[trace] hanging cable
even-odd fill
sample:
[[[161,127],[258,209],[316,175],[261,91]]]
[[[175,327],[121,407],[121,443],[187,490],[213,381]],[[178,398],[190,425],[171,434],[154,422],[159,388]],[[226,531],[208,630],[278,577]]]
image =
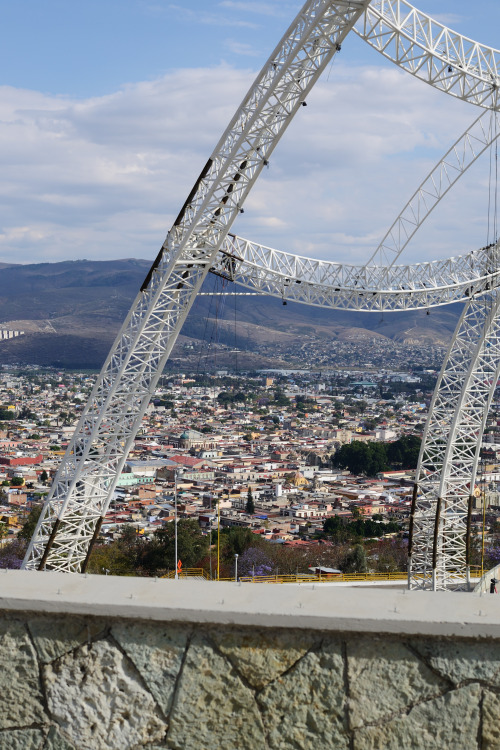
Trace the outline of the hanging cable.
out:
[[[498,237],[498,227],[497,223],[498,209],[498,144],[495,140],[495,179],[494,202],[494,231],[493,242],[497,243]],[[497,120],[495,116],[495,126],[497,129]]]
[[[490,147],[489,152],[489,168],[488,191],[488,196],[487,219],[487,234],[486,245],[489,246],[490,242],[490,234],[491,212],[491,201],[492,179],[492,150]]]
[[[210,295],[209,308],[206,316],[205,317],[205,322],[203,336],[201,342],[199,354],[196,371],[196,374],[199,375],[200,373],[201,360],[207,357],[203,353],[206,346],[207,338],[207,333],[208,325],[210,318],[211,314],[212,306],[214,299],[213,295]],[[205,362],[205,366],[203,369],[203,373],[206,374],[206,360]]]
[[[498,225],[497,221],[498,211],[498,146],[496,139],[498,132],[498,117],[496,112],[492,112],[491,116],[494,122],[490,122],[490,128],[494,129],[495,141],[495,148],[489,150],[489,169],[488,192],[487,240],[488,247],[492,243],[496,243],[498,236]]]
[[[215,315],[209,347],[213,352],[213,363],[214,369],[216,369],[217,363],[217,352],[220,342],[220,331],[219,320],[223,318],[226,300],[227,284],[228,280],[224,277],[219,277],[216,282],[216,293]],[[219,280],[220,282],[220,292],[219,289]]]
[[[234,343],[235,365],[235,370],[236,376],[238,373],[238,357],[237,334],[237,298],[235,294],[234,299]]]

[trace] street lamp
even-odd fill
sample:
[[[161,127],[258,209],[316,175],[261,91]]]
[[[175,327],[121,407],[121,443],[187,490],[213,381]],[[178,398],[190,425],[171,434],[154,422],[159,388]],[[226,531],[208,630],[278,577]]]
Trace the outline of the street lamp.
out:
[[[238,580],[238,556],[239,556],[236,552],[235,555],[235,582],[239,581]]]
[[[182,475],[183,470],[175,467],[174,472],[174,537],[175,553],[174,551],[175,559],[175,572],[174,576],[176,580],[179,578],[178,561],[178,530],[177,525],[178,521],[177,510],[177,486],[178,476]]]

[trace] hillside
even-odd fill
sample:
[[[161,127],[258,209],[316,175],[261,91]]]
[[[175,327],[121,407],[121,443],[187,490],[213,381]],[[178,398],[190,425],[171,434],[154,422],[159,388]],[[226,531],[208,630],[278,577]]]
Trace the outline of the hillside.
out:
[[[0,328],[25,331],[24,336],[0,341],[0,364],[10,363],[51,365],[76,368],[99,368],[150,266],[147,260],[127,259],[112,261],[93,261],[83,260],[27,265],[0,264]],[[393,314],[351,313],[308,307],[294,303],[283,306],[280,300],[268,297],[221,297],[207,296],[198,298],[187,320],[173,356],[179,358],[189,350],[198,351],[202,342],[205,347],[220,344],[239,349],[240,367],[283,365],[287,357],[268,355],[274,343],[283,349],[309,339],[344,342],[383,340],[420,345],[446,345],[455,326],[460,308],[456,306],[434,310],[427,316],[425,311]],[[211,275],[205,285],[205,291],[222,291],[223,281]],[[230,285],[229,291],[241,289]]]

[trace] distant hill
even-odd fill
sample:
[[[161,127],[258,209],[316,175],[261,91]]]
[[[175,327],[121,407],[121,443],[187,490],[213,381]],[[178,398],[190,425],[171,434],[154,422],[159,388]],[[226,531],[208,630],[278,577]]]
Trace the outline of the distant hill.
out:
[[[81,260],[27,265],[0,264],[0,327],[26,331],[23,336],[0,341],[0,364],[14,363],[50,365],[75,368],[100,368],[150,266],[150,261],[139,259],[126,259],[110,261]],[[269,297],[210,297],[198,297],[183,329],[182,340],[191,339],[196,342],[213,335],[214,321],[217,320],[217,341],[229,344],[254,355],[260,344],[313,335],[344,341],[362,341],[379,337],[401,342],[435,345],[446,345],[455,326],[460,310],[459,305],[433,310],[430,316],[425,311],[390,314],[356,313],[329,310],[291,303],[283,306],[280,300]],[[221,291],[223,282],[210,274],[203,289]],[[265,362],[249,361],[248,366],[270,364],[269,357]],[[245,291],[229,284],[229,290]]]

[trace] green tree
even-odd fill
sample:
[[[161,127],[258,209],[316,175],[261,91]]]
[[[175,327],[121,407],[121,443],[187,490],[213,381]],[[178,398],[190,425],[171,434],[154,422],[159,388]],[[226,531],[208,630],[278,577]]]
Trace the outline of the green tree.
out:
[[[376,476],[379,472],[387,470],[389,467],[387,460],[386,445],[383,443],[374,443],[376,442],[368,444],[369,452],[368,450],[369,462],[366,472],[367,476]]]
[[[258,539],[255,534],[253,534],[249,528],[237,527],[227,528],[222,530],[220,542],[221,550],[221,557],[226,561],[232,563],[235,554],[241,555],[248,547],[257,545]]]
[[[336,542],[366,538],[377,538],[389,533],[396,533],[401,531],[400,525],[393,521],[386,523],[381,523],[369,518],[364,519],[360,516],[357,508],[353,508],[353,513],[354,521],[345,523],[335,516],[325,520],[323,527],[323,532],[333,537],[331,538]],[[356,515],[354,511],[358,511]]]
[[[118,539],[110,543],[96,545],[93,550],[89,561],[88,572],[98,574],[102,574],[108,572],[113,575],[136,575],[142,550],[145,548],[145,542],[142,536],[137,533],[137,528],[130,524],[124,526]]]
[[[274,404],[278,406],[290,406],[290,400],[281,389],[277,389],[274,393]]]
[[[245,508],[246,513],[252,515],[255,513],[255,506],[251,487],[248,488],[247,496],[247,500]]]
[[[36,416],[36,414],[26,406],[23,406],[20,411],[17,418],[20,419],[34,419]]]
[[[325,520],[323,529],[325,533],[332,537],[332,541],[338,543],[347,542],[352,536],[347,524],[342,521],[338,516],[333,516]]]
[[[396,441],[387,445],[387,458],[392,468],[399,468],[412,469],[416,468],[421,444],[421,438],[415,435],[403,436]]]
[[[341,468],[347,469],[352,473],[357,475],[362,474],[369,476],[374,476],[381,471],[387,470],[388,466],[387,461],[386,447],[384,443],[367,443],[355,440],[350,444],[342,445],[335,453],[333,459],[333,464]]]
[[[11,486],[14,487],[19,487],[24,485],[24,479],[21,477],[13,477],[11,481]]]
[[[32,537],[39,519],[43,506],[39,505],[32,508],[21,530],[18,534],[18,538],[30,541]]]
[[[355,573],[364,574],[367,570],[367,559],[365,550],[362,544],[354,545],[354,548],[346,554],[342,563],[342,572],[349,574],[357,574]]]
[[[88,572],[92,574],[104,574],[108,573],[112,575],[134,575],[135,571],[134,560],[127,553],[116,541],[112,543],[96,545],[92,551],[88,566]]]
[[[138,562],[146,571],[155,572],[168,569],[175,570],[175,523],[168,523],[162,528],[155,532],[153,540],[145,546]],[[178,546],[178,557],[182,562],[183,568],[195,567],[200,560],[207,554],[209,543],[208,538],[202,534],[198,523],[195,519],[180,519],[177,526]]]
[[[45,469],[41,472],[40,477],[40,481],[45,484],[48,480],[48,475],[46,470]]]

